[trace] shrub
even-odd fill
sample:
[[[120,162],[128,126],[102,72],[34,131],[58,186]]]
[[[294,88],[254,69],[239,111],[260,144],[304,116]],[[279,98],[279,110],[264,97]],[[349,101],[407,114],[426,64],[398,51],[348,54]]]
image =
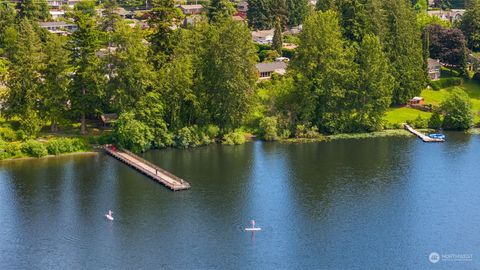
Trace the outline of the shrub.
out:
[[[87,150],[89,147],[87,143],[85,141],[78,138],[57,138],[59,139],[54,139],[47,142],[46,147],[49,154],[56,155],[64,153],[69,153]]]
[[[208,135],[196,126],[189,127],[185,127],[181,129],[176,132],[173,139],[174,141],[174,146],[178,148],[185,148],[201,146],[210,144],[212,140]]]
[[[259,125],[262,138],[267,141],[273,141],[278,139],[277,120],[275,117],[266,117],[261,120]]]
[[[43,122],[40,118],[35,115],[37,114],[28,114],[24,116],[26,117],[22,117],[19,122],[20,122],[20,129],[24,131],[26,135],[31,137],[37,134],[41,130],[43,123]]]
[[[423,129],[428,127],[428,123],[427,119],[422,118],[419,114],[414,120],[407,120],[407,124],[415,128]]]
[[[9,143],[6,143],[4,150],[4,151],[8,157],[6,158],[10,158],[19,157],[23,156],[22,151],[22,144],[19,142],[13,142]]]
[[[223,140],[224,138],[223,144],[230,145],[240,145],[245,143],[246,141],[245,135],[241,132],[237,132],[239,131],[235,132],[232,132],[224,135]]]
[[[1,139],[8,142],[15,141],[17,138],[17,134],[15,131],[8,127],[0,127],[0,139]]]
[[[21,148],[21,151],[27,155],[33,157],[42,157],[48,155],[48,152],[46,146],[42,143],[38,141],[33,140],[29,140],[25,142],[24,142]]]
[[[430,118],[428,122],[428,127],[434,129],[438,129],[442,127],[442,120],[439,112],[438,111],[434,111]]]
[[[314,126],[310,128],[308,128],[304,125],[297,125],[296,128],[295,137],[298,138],[316,139],[321,137],[321,135],[318,131],[318,127]]]
[[[208,125],[206,128],[206,135],[211,139],[215,139],[219,134],[219,130],[220,130],[218,126],[214,125]]]
[[[114,135],[117,142],[119,146],[129,149],[134,152],[143,152],[151,148],[154,137],[151,130],[147,125],[140,121],[136,119],[134,113],[125,113],[120,115],[114,126]]]
[[[452,77],[448,78],[443,78],[435,81],[431,81],[430,84],[433,90],[438,90],[449,87],[454,86],[462,85],[463,83],[463,79],[461,78],[455,77]]]
[[[447,129],[464,130],[469,128],[473,122],[472,105],[469,97],[464,91],[460,90],[455,90],[441,103],[441,109],[444,114],[443,128]]]
[[[480,81],[480,72],[475,72],[473,76],[472,80],[479,81]]]

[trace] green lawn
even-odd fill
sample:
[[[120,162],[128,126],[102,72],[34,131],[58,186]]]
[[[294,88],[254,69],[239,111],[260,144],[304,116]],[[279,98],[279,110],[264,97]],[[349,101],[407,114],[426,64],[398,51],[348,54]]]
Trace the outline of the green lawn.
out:
[[[427,119],[430,117],[431,113],[422,111],[416,109],[408,108],[400,107],[402,108],[393,108],[389,109],[384,117],[385,121],[391,124],[401,124],[407,122],[407,120],[415,120],[419,115],[423,118]]]
[[[447,97],[452,90],[456,89],[460,89],[466,92],[470,96],[472,103],[472,107],[475,114],[475,118],[474,120],[475,124],[480,124],[480,83],[473,81],[466,81],[463,85],[445,88],[437,91],[430,89],[426,89],[421,92],[421,96],[425,99],[425,104],[431,104],[435,106],[439,106],[443,100]],[[399,124],[404,123],[408,120],[414,120],[419,115],[424,118],[430,118],[431,113],[420,111],[415,109],[407,108],[390,108],[384,118],[388,123],[393,124]]]

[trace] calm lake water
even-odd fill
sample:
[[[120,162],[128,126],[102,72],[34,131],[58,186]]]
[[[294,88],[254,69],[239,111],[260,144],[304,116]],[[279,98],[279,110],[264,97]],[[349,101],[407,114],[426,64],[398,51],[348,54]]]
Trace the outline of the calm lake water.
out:
[[[154,151],[144,154],[146,158],[192,183],[192,190],[173,193],[105,154],[76,155],[34,160],[0,162],[0,269],[480,269],[480,137],[454,133],[448,135],[448,142],[441,144],[426,144],[414,138],[383,138],[359,140],[346,140],[314,144],[287,144],[254,142],[235,147],[215,145],[198,149]],[[252,218],[262,230],[254,235],[243,231]],[[444,257],[437,263],[430,263],[429,256],[433,251]],[[103,217],[108,208],[114,211],[115,221],[109,222]],[[466,261],[455,261],[451,255],[472,256]]]

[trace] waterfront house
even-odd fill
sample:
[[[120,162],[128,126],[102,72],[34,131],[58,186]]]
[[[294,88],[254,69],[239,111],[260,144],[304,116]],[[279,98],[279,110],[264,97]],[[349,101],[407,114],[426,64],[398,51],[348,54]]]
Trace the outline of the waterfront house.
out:
[[[180,5],[179,7],[184,14],[184,15],[188,16],[189,15],[196,15],[201,14],[203,10],[203,7],[204,6],[196,4],[198,5]]]
[[[273,62],[258,63],[256,66],[259,75],[259,79],[262,80],[266,80],[271,78],[272,74],[277,73],[275,74],[283,75],[286,73],[287,63],[283,61],[277,61]]]
[[[441,75],[441,65],[439,61],[434,59],[428,58],[428,78],[431,80],[436,80],[440,79]]]

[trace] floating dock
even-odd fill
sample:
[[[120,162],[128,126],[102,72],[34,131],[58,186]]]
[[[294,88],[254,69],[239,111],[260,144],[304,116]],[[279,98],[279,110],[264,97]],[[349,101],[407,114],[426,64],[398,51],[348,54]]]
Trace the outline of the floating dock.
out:
[[[445,139],[436,138],[432,138],[416,130],[407,124],[404,124],[404,128],[411,133],[415,135],[419,138],[424,142],[445,142]]]
[[[126,150],[119,150],[106,146],[104,149],[106,153],[140,172],[157,182],[162,184],[173,191],[185,190],[190,188],[190,184],[182,179],[163,169],[132,153]]]

